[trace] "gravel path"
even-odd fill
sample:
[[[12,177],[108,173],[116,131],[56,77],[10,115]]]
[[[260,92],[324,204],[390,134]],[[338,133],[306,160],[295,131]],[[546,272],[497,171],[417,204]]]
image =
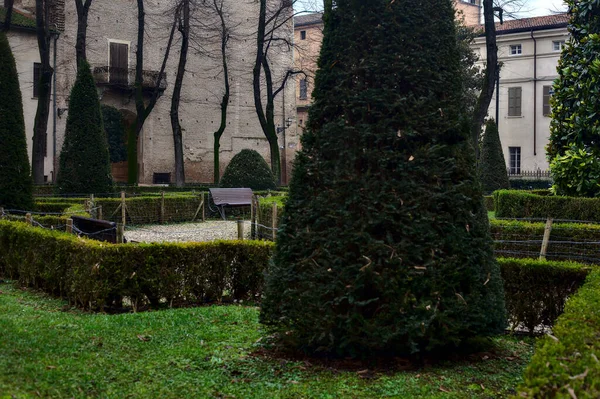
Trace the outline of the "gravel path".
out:
[[[196,242],[220,240],[232,240],[237,239],[237,221],[208,221],[201,223],[194,223],[163,225],[126,226],[125,237],[128,242]],[[244,231],[245,239],[249,239],[250,235],[250,221],[244,222]]]

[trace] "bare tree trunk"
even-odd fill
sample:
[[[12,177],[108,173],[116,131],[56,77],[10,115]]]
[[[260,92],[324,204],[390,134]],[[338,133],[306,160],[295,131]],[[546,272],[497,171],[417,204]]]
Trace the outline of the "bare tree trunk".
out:
[[[52,76],[54,71],[50,65],[50,44],[51,36],[49,28],[49,5],[47,1],[41,0],[36,0],[36,28],[41,67],[38,102],[34,125],[33,143],[32,152],[32,171],[33,179],[35,184],[44,184],[44,160],[47,150],[47,131],[50,108],[50,101]]]
[[[227,55],[227,47],[229,39],[229,30],[226,24],[223,11],[223,0],[218,5],[217,0],[213,0],[213,4],[221,22],[221,50],[224,84],[224,92],[220,106],[221,110],[221,120],[219,128],[214,134],[214,183],[218,184],[220,180],[220,139],[226,129],[227,117],[227,112],[230,95],[230,90],[229,73]]]
[[[170,34],[161,67],[152,94],[147,106],[144,101],[143,84],[143,70],[145,23],[145,15],[144,0],[137,0],[138,12],[138,32],[137,43],[136,66],[134,94],[136,109],[136,118],[128,130],[127,150],[128,154],[128,184],[136,184],[138,181],[138,164],[137,141],[146,120],[154,108],[159,97],[161,83],[164,77],[164,73],[172,45],[174,35],[179,19],[179,14],[175,11],[175,17],[171,29]]]
[[[486,66],[484,74],[484,83],[474,111],[471,128],[472,139],[476,150],[477,159],[479,156],[479,137],[481,133],[481,129],[488,111],[490,103],[494,93],[496,79],[498,71],[498,60],[495,25],[494,20],[494,7],[493,0],[483,0],[484,14],[484,21],[486,40],[486,47],[487,53]]]
[[[84,4],[83,0],[75,0],[76,7],[77,11],[78,22],[76,44],[76,59],[78,68],[81,61],[87,61],[86,50],[86,45],[87,29],[89,9],[93,0],[85,0]]]
[[[181,46],[178,69],[172,98],[171,111],[170,115],[174,141],[175,163],[175,181],[177,187],[184,187],[185,181],[182,130],[179,119],[179,110],[182,86],[185,72],[185,68],[187,61],[187,57],[189,46],[190,24],[190,5],[189,0],[182,0],[181,6],[182,16],[179,23],[179,31],[182,37]]]
[[[12,14],[13,10],[14,0],[4,0],[4,8],[6,9],[5,18],[2,31],[7,32],[10,30],[10,26],[12,21]]]

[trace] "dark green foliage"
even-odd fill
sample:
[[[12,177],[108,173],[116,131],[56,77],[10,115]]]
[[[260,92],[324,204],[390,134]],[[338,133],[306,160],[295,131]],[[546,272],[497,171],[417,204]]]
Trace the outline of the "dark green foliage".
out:
[[[600,362],[597,357],[600,352],[600,341],[598,337],[600,333],[600,272],[594,271],[588,277],[583,287],[567,302],[564,313],[558,320],[553,330],[552,337],[546,337],[536,344],[536,351],[524,374],[524,383],[519,387],[520,397],[539,398],[583,398],[590,399],[600,397]]]
[[[0,32],[0,206],[7,208],[26,210],[31,210],[33,206],[32,189],[32,181],[28,155],[21,93],[15,61],[5,33]]]
[[[487,120],[482,142],[480,157],[478,166],[480,179],[484,193],[488,194],[500,189],[506,189],[510,188],[506,165],[497,126],[494,120]]]
[[[122,113],[119,110],[113,107],[102,104],[101,108],[104,127],[109,147],[110,161],[114,163],[119,162],[123,162],[127,160],[127,148],[125,143],[126,137]]]
[[[519,179],[511,178],[509,181],[510,185],[510,189],[519,190],[545,190],[550,193],[548,189],[552,186],[552,180],[548,179]]]
[[[93,194],[108,193],[113,191],[108,146],[103,126],[102,115],[96,87],[88,64],[85,63],[79,67],[77,78],[70,95],[69,111],[63,146],[60,155],[59,168],[56,187],[59,194]]]
[[[506,297],[506,306],[512,328],[519,327],[526,327],[532,335],[535,328],[541,325],[552,326],[556,320],[563,312],[565,303],[583,284],[588,273],[592,270],[590,266],[576,263],[503,258],[499,258]]]
[[[262,293],[263,274],[273,249],[273,243],[253,241],[220,241],[202,243],[168,244],[109,245],[59,232],[30,227],[23,223],[0,221],[0,276],[17,280],[23,287],[32,287],[68,298],[70,302],[87,309],[102,309],[104,305],[110,305],[110,298],[126,297],[139,307],[149,303],[156,306],[162,298],[176,305],[192,304],[221,300],[226,289],[234,299],[254,298]]]
[[[454,11],[450,1],[339,0],[327,18],[309,120],[296,161],[273,264],[268,277],[266,295],[261,308],[261,322],[292,347],[341,355],[364,356],[375,353],[414,353],[459,343],[467,337],[502,332],[506,322],[502,285],[498,266],[493,257],[487,217],[476,170],[468,123],[461,101],[463,84],[454,23]]]
[[[500,190],[494,193],[496,212],[496,217],[501,218],[546,218],[550,217],[555,219],[572,220],[591,221],[600,222],[600,199],[592,198],[583,198],[556,196],[538,195],[523,191],[507,190]]]
[[[484,200],[485,206],[488,211],[494,211],[495,209],[494,204],[494,200],[493,196],[484,196]]]
[[[253,190],[267,190],[276,188],[276,183],[274,175],[263,157],[257,152],[253,150],[245,149],[232,158],[223,175],[220,182],[220,187],[235,188],[250,188]]]
[[[554,84],[553,107],[550,142],[547,148],[547,154],[550,164],[556,193],[562,195],[595,197],[600,195],[600,161],[600,115],[597,111],[600,106],[600,83],[597,78],[600,73],[600,60],[596,57],[600,50],[600,3],[596,0],[567,0],[571,20],[569,26],[571,38],[566,44],[557,69],[560,76]]]

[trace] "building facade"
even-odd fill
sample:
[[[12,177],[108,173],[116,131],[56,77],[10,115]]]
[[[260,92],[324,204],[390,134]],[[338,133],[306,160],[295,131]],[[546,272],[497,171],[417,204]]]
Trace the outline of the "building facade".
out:
[[[499,61],[501,65],[499,81],[499,93],[496,91],[491,102],[488,115],[497,119],[502,146],[507,166],[511,175],[524,175],[547,171],[549,166],[545,151],[550,135],[551,108],[550,103],[553,82],[558,77],[557,68],[562,49],[569,36],[567,28],[568,18],[566,14],[554,15],[505,21],[503,25],[496,24]],[[486,58],[485,36],[476,38],[473,48],[479,56],[482,65]]]
[[[209,28],[210,24],[197,25],[191,24],[193,39],[189,50],[179,112],[183,135],[186,182],[213,182],[214,132],[218,130],[221,119],[221,103],[224,87],[218,32]],[[174,147],[170,116],[171,101],[179,57],[180,34],[176,31],[165,71],[166,79],[157,79],[167,46],[173,15],[173,1],[147,0],[145,4],[146,14],[144,60],[144,90],[147,102],[158,83],[160,96],[154,109],[146,121],[138,141],[138,183],[166,182],[174,178]],[[87,57],[93,71],[102,104],[115,107],[122,113],[125,123],[131,123],[135,118],[135,102],[133,96],[136,63],[138,10],[135,1],[94,0],[89,11],[87,35]],[[226,129],[220,141],[220,168],[222,173],[232,157],[245,148],[257,150],[269,163],[270,159],[269,146],[260,126],[254,104],[252,73],[256,56],[256,30],[259,8],[258,2],[240,2],[224,0],[225,19],[230,26],[230,36],[227,54],[229,69],[231,93],[228,108]],[[46,173],[49,181],[53,180],[64,135],[69,106],[69,94],[76,77],[75,45],[77,32],[77,14],[74,2],[54,0],[57,13],[63,20],[56,44],[56,83],[53,101],[56,105],[49,122],[49,149],[57,147],[56,157],[49,151]],[[15,30],[9,40],[18,60],[23,98],[31,99],[25,110],[28,138],[32,136],[35,113],[35,101],[31,94],[36,51],[35,32],[27,33]],[[275,122],[280,128],[280,148],[287,142],[282,159],[292,161],[297,141],[295,121],[290,116],[295,114],[295,94],[290,85],[275,98]],[[269,57],[275,83],[282,82],[288,70],[293,69],[293,52],[283,48],[271,49]],[[31,0],[15,0],[15,12],[32,18],[36,3]],[[279,36],[291,42],[293,35],[293,26],[291,22],[279,28]],[[123,182],[127,173],[125,163],[113,167],[114,177]],[[198,13],[192,20],[208,21],[211,17],[207,10],[192,10]],[[25,40],[29,49],[27,55],[20,55],[19,48]],[[56,119],[56,135],[52,130]]]

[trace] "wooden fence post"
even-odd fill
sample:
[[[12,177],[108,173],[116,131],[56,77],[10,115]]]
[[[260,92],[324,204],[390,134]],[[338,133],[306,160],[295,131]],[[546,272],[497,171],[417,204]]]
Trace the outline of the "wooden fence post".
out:
[[[27,213],[26,216],[26,222],[28,225],[32,225],[32,215],[31,213]]]
[[[95,201],[94,196],[92,193],[90,196],[88,213],[90,213],[91,218],[96,219],[97,217],[97,211],[95,208]]]
[[[99,220],[103,220],[103,214],[102,207],[100,204],[97,208],[97,219]]]
[[[255,239],[255,216],[256,212],[255,205],[255,199],[253,195],[251,202],[251,213],[250,220],[251,224],[250,233],[250,237],[251,239]]]
[[[121,191],[121,222],[124,226],[126,222],[126,208],[125,191]]]
[[[548,218],[546,224],[540,253],[539,260],[546,260],[546,255],[552,228],[553,219],[552,218]]]
[[[238,236],[238,240],[243,240],[244,238],[244,221],[240,219],[238,219],[237,222],[237,228]]]
[[[273,241],[276,241],[277,233],[277,218],[278,212],[277,207],[277,203],[273,203],[272,214],[272,235]]]
[[[70,218],[68,218],[66,222],[66,232],[70,234],[74,233],[73,232],[73,220]]]
[[[164,191],[161,191],[161,200],[160,207],[159,222],[160,224],[164,224],[165,222],[165,195]]]
[[[116,235],[117,235],[116,239],[118,244],[123,244],[124,242],[124,224],[119,223],[117,224],[117,228]]]

